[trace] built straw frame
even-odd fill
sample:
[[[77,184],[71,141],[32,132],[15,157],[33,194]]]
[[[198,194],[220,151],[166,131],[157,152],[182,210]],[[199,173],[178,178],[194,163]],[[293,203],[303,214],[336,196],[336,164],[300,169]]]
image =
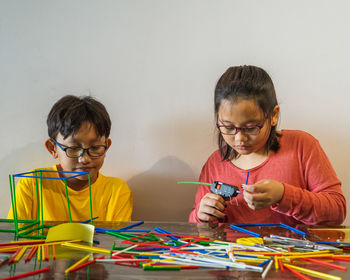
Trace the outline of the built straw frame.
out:
[[[89,192],[91,224],[93,225],[92,197],[91,192],[91,178],[89,172],[69,171],[39,170],[41,169],[32,171],[10,175],[9,174],[9,179],[11,199],[13,215],[13,220],[4,219],[0,219],[1,222],[14,222],[14,229],[0,229],[0,232],[11,232],[15,233],[15,237],[20,238],[20,237],[29,238],[36,238],[40,239],[46,237],[42,234],[44,229],[52,226],[44,224],[43,209],[43,179],[57,180],[61,180],[64,182],[69,218],[69,222],[72,223],[72,219],[71,215],[67,181],[69,179],[84,175],[88,175],[88,184]],[[31,178],[35,179],[35,187],[37,202],[37,220],[19,220],[18,217],[16,201],[16,178]],[[60,176],[56,177],[43,176],[43,173],[67,173],[72,175],[67,177],[61,178]],[[36,236],[29,234],[36,231],[41,230],[41,235],[37,234]],[[20,227],[18,223],[24,223],[27,225]]]

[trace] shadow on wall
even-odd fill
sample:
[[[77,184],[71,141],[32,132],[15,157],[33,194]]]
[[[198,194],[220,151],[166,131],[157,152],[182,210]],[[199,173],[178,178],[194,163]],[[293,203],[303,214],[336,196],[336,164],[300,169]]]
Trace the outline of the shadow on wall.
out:
[[[0,217],[7,217],[8,211],[10,207],[11,203],[9,180],[9,175],[29,171],[35,168],[40,168],[53,165],[50,161],[51,157],[46,150],[43,143],[31,143],[21,148],[11,151],[4,157],[0,159],[0,182],[1,186],[0,191]]]
[[[134,199],[134,207],[132,220],[153,221],[188,221],[188,217],[193,205],[197,186],[186,184],[177,184],[178,181],[189,180],[193,180],[195,175],[190,166],[186,163],[173,156],[169,156],[160,160],[147,171],[133,177],[127,182],[132,190]]]

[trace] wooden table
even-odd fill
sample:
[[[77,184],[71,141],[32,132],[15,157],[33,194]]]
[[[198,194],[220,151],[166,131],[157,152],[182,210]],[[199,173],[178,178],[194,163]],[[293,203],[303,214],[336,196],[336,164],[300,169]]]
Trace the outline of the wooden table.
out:
[[[69,279],[170,279],[252,279],[260,279],[262,274],[255,272],[249,272],[232,270],[216,269],[199,269],[175,271],[144,271],[140,268],[129,267],[125,266],[106,263],[98,263],[90,266],[89,269],[85,268],[73,273],[69,274]],[[145,222],[144,224],[134,228],[139,230],[144,229],[153,231],[156,226],[164,229],[172,233],[195,236],[205,236],[215,240],[235,241],[237,237],[249,237],[249,235],[235,231],[230,229],[228,224],[198,224],[179,222]],[[50,266],[50,271],[39,276],[35,276],[35,279],[66,279],[64,271],[76,261],[74,254],[64,259],[50,260],[47,262],[38,262],[35,258],[25,265],[23,257],[17,264],[10,265],[5,264],[0,267],[0,278],[7,277],[12,273],[18,274]],[[301,238],[298,235],[280,227],[262,227],[257,230],[264,235],[269,235],[270,233],[297,238]],[[350,272],[329,269],[318,265],[310,264],[306,264],[304,267],[342,277],[344,279],[350,279]],[[105,234],[95,234],[94,239],[100,241],[99,247],[110,249],[115,240],[120,246],[120,240]],[[287,271],[281,272],[272,268],[265,279],[296,279],[294,275]],[[118,229],[133,223],[104,223],[94,222],[94,226],[98,227]],[[0,242],[7,242],[13,240],[14,233],[0,233]],[[13,224],[1,223],[0,228],[11,228]],[[307,232],[309,237],[313,235],[309,232],[305,226],[298,228]],[[342,262],[340,264],[350,268],[350,263]],[[27,279],[33,279],[33,275],[32,277]]]

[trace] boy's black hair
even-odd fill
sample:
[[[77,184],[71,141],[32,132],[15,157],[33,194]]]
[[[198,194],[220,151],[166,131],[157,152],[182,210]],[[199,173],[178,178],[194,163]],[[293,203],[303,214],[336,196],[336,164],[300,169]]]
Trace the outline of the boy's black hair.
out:
[[[278,103],[273,83],[267,72],[261,68],[254,66],[249,66],[245,65],[243,66],[237,66],[228,68],[218,81],[215,90],[214,100],[215,106],[215,117],[217,118],[218,111],[222,101],[227,100],[234,102],[239,98],[248,99],[253,99],[258,107],[262,110],[267,118],[271,117],[273,110]],[[218,144],[223,160],[231,160],[236,158],[240,155],[225,142],[220,132],[218,134]],[[272,126],[270,134],[265,147],[267,152],[268,150],[277,151],[279,148],[278,135],[276,132],[276,126]]]
[[[47,120],[49,138],[56,139],[59,132],[64,138],[64,139],[71,135],[75,135],[78,131],[83,123],[86,121],[94,125],[99,136],[109,137],[111,126],[111,121],[108,113],[104,105],[92,97],[90,96],[81,96],[79,97],[71,95],[66,95],[57,101],[53,106],[48,115]]]

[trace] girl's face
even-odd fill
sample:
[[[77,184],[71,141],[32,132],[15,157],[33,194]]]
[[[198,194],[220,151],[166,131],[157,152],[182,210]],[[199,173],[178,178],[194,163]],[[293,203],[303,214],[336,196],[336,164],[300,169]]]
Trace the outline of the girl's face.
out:
[[[239,98],[234,102],[225,99],[222,101],[218,111],[218,125],[224,125],[229,128],[232,127],[240,128],[245,127],[262,126],[258,135],[250,135],[240,130],[236,135],[226,135],[222,134],[223,140],[241,156],[255,154],[266,155],[265,146],[270,134],[271,126],[277,125],[279,110],[279,106],[275,106],[272,117],[267,118],[263,111],[258,107],[253,99],[245,99]]]

